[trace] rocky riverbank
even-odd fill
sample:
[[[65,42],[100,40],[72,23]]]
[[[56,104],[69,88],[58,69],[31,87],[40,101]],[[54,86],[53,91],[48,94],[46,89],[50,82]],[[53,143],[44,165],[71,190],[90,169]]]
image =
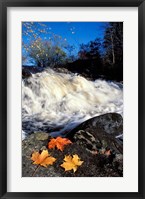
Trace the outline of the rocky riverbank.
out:
[[[36,132],[30,135],[24,140],[22,142],[22,176],[25,177],[80,177],[123,177],[123,141],[115,137],[123,133],[123,123],[122,116],[113,112],[108,114],[102,115],[91,119],[84,122],[67,134],[66,137],[72,141],[72,144],[65,146],[64,150],[62,151],[55,149],[50,149],[48,150],[47,145],[52,138],[50,133],[46,132]],[[32,153],[36,151],[40,152],[45,149],[47,149],[52,156],[56,158],[56,162],[52,165],[49,165],[47,168],[35,165],[33,163],[31,159]],[[72,171],[66,171],[60,166],[63,162],[65,155],[74,155],[77,154],[83,162],[83,163],[78,169],[75,173],[71,170]]]

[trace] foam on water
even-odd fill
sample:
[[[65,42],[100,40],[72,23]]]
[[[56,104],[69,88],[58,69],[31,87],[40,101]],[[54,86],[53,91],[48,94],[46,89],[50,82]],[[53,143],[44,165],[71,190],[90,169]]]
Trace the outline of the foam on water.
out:
[[[59,131],[55,134],[61,133],[73,128],[80,123],[92,117],[100,115],[105,113],[112,112],[116,112],[122,114],[123,110],[123,88],[122,84],[113,82],[109,82],[102,80],[90,81],[78,75],[72,74],[68,74],[58,73],[49,69],[45,71],[40,73],[34,74],[30,78],[23,80],[22,85],[22,129],[26,134],[31,132],[40,130],[47,131],[55,129]]]

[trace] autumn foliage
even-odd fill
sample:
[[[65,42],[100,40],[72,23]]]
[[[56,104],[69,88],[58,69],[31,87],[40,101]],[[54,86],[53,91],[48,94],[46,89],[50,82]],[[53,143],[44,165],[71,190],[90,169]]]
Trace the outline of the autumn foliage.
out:
[[[58,137],[55,139],[56,138],[51,139],[51,140],[48,144],[48,148],[50,149],[54,149],[55,147],[60,150],[63,151],[63,150],[66,144],[67,145],[72,143],[69,139],[60,137]]]
[[[82,165],[83,161],[80,161],[80,160],[79,156],[75,154],[74,156],[73,154],[73,157],[69,155],[67,156],[65,156],[64,161],[64,163],[59,166],[63,167],[65,170],[66,171],[73,170],[75,173],[77,171],[78,167]]]
[[[53,157],[49,154],[48,150],[44,150],[40,153],[38,152],[34,152],[32,155],[31,160],[33,160],[33,164],[36,164],[40,166],[47,167],[49,165],[53,165],[53,164],[57,159]],[[74,174],[77,171],[78,167],[82,165],[84,161],[81,161],[79,156],[76,154],[74,155],[65,155],[63,162],[60,166],[60,167],[64,168],[65,172],[73,170]],[[55,138],[53,138],[49,141],[48,145],[48,149],[54,149],[56,148],[58,150],[63,151],[65,146],[73,143],[69,140],[70,139],[59,137]],[[112,151],[103,149],[99,151],[94,151],[93,154],[96,155],[100,154],[108,156],[111,155],[111,152]]]
[[[32,155],[31,160],[33,160],[33,164],[35,164],[46,167],[49,165],[53,165],[53,164],[56,160],[55,158],[51,156],[48,152],[48,150],[44,150],[40,153],[38,152],[34,152]],[[77,171],[78,167],[82,165],[83,161],[80,161],[80,159],[78,155],[76,154],[72,156],[70,155],[65,156],[64,161],[60,166],[62,167],[67,171],[73,170],[75,172]],[[65,138],[58,137],[56,138],[52,138],[48,144],[48,149],[53,149],[55,148],[61,151],[64,149],[65,145],[71,144],[72,143],[69,139]]]
[[[54,157],[50,156],[50,155],[47,150],[43,150],[41,153],[41,154],[38,152],[34,152],[32,155],[31,160],[35,161],[32,163],[35,164],[40,165],[46,167],[49,165],[52,165],[56,160]]]

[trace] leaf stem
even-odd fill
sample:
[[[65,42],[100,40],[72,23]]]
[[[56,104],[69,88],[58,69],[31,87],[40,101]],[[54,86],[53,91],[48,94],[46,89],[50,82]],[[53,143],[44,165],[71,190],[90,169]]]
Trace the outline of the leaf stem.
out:
[[[38,165],[32,175],[33,178],[34,176],[38,170],[40,166],[41,165]]]

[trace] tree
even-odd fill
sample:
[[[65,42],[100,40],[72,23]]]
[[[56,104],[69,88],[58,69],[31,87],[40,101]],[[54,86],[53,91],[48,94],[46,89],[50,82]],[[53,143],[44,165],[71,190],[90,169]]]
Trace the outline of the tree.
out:
[[[70,44],[66,45],[65,49],[66,49],[68,53],[68,57],[67,60],[68,62],[72,62],[75,61],[75,56],[73,54],[74,49],[75,51],[75,46],[73,45],[68,45]]]
[[[94,41],[90,41],[88,44],[81,44],[80,47],[80,51],[78,53],[80,59],[101,59],[100,50],[100,48],[101,44],[99,39],[95,39]]]
[[[66,54],[59,46],[55,45],[50,41],[43,41],[42,39],[38,38],[30,43],[29,47],[24,45],[25,50],[26,49],[28,56],[32,58],[35,62],[38,67],[55,66],[63,63],[66,56]]]
[[[115,79],[119,81],[122,81],[123,79],[123,23],[121,22],[110,22],[106,28],[104,36],[104,40],[103,44],[104,48],[103,65],[104,71],[105,76],[106,76],[110,79]]]
[[[51,34],[51,32],[49,31],[47,26],[45,26],[47,25],[41,22],[40,23],[38,22],[23,22],[22,25],[22,29],[23,43],[26,38],[27,42],[38,39],[39,38],[43,35]]]
[[[37,66],[42,67],[51,66],[55,66],[64,63],[66,56],[65,47],[66,49],[67,44],[64,39],[60,36],[55,34],[49,30],[45,23],[29,22],[24,22],[22,28],[23,40],[22,44],[23,48],[23,56],[25,59],[23,58],[23,63],[24,63],[29,60],[29,64],[30,62],[30,61],[36,64]]]
[[[100,52],[100,48],[101,44],[99,39],[95,39],[95,40],[90,42],[90,50],[89,55],[90,57],[96,59],[94,58],[100,59],[101,57]]]
[[[104,47],[105,51],[104,58],[105,63],[108,63],[109,65],[113,65],[124,62],[123,61],[123,23],[121,22],[110,22],[107,28],[106,29],[104,39]]]

